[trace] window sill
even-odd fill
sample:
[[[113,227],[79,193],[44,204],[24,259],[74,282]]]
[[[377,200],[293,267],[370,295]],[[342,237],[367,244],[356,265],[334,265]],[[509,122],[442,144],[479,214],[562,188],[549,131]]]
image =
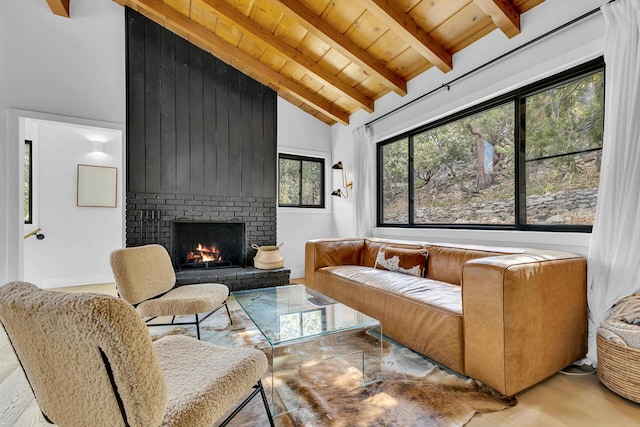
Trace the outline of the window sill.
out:
[[[552,249],[575,252],[587,257],[592,233],[571,232],[520,231],[516,230],[479,230],[432,228],[427,229],[411,228],[375,227],[372,232],[375,237],[386,238],[400,238],[408,240],[420,240],[436,242],[462,243],[484,245],[496,245],[510,247],[527,247],[545,249]]]

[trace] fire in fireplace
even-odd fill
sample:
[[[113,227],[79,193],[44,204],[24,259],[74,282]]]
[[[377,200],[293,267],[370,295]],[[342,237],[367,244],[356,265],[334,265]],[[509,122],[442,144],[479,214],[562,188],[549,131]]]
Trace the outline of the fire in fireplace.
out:
[[[239,266],[244,265],[245,252],[244,223],[190,222],[174,222],[173,262],[176,270],[192,268],[211,268]]]
[[[220,251],[214,246],[207,247],[202,245],[201,243],[197,243],[195,248],[187,253],[186,257],[187,263],[199,263],[216,262],[220,261],[225,262],[221,259],[222,255]]]

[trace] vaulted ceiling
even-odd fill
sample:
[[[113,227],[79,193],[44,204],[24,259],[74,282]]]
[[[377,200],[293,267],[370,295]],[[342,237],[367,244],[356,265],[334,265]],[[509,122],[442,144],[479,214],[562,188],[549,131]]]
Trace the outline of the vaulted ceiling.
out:
[[[452,55],[498,28],[509,39],[520,33],[520,16],[545,0],[113,0],[118,4],[132,8],[274,90],[282,97],[328,124],[348,124],[350,115],[359,110],[373,112],[375,100],[390,92],[407,95],[407,81],[434,67],[447,74],[455,65]],[[47,0],[52,10],[69,11],[69,0]]]

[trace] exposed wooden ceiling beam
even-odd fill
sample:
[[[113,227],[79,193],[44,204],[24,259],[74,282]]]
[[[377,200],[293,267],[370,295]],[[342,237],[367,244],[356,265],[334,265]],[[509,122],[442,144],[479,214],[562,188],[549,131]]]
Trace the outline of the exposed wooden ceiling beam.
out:
[[[394,33],[401,37],[417,51],[439,69],[444,72],[448,72],[452,70],[452,55],[417,24],[413,18],[396,7],[387,0],[359,0],[363,5],[387,24]]]
[[[405,80],[388,69],[383,64],[353,42],[300,2],[296,0],[279,0],[278,3],[283,9],[289,17],[295,20],[319,38],[370,74],[379,76],[393,91],[402,96],[407,95],[407,85]]]
[[[235,25],[240,27],[245,31],[250,34],[261,44],[277,51],[302,67],[311,75],[325,84],[334,88],[350,99],[358,104],[369,113],[373,112],[374,104],[373,100],[356,89],[312,60],[310,58],[283,41],[249,18],[238,11],[223,0],[202,0],[202,3],[212,9],[218,17],[222,18]]]
[[[159,0],[113,0],[119,4],[130,7],[203,49],[258,81],[270,87],[275,88],[281,93],[285,93],[295,98],[319,111],[323,114],[347,126],[349,122],[349,114],[340,108],[333,105],[328,101],[297,82],[290,80],[257,59],[241,50],[179,12]]]
[[[56,15],[68,18],[70,17],[70,12],[69,14],[70,6],[70,0],[46,0],[52,12]]]
[[[490,17],[497,27],[501,29],[504,34],[509,38],[513,37],[520,34],[520,14],[513,6],[509,0],[474,0],[474,3],[486,14]]]

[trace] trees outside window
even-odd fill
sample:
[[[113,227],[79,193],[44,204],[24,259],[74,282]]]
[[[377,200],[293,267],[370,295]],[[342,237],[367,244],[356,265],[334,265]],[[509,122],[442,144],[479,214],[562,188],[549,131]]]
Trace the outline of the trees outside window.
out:
[[[378,150],[379,225],[511,228],[590,230],[594,217],[599,180],[603,130],[604,65],[601,58],[587,64],[467,110],[380,144]]]
[[[603,132],[603,113],[604,77],[602,72],[597,72],[527,97],[523,101],[525,112],[525,135],[526,216],[524,220],[528,224],[573,224],[592,225],[595,214],[596,201],[599,182]]]
[[[409,178],[407,173],[409,164],[408,147],[408,138],[404,138],[393,143],[382,146],[379,153],[381,161],[380,164],[383,185],[381,191],[383,200],[382,207],[382,212],[383,222],[390,224],[400,224],[407,223],[408,219],[409,185]]]
[[[514,212],[514,176],[513,103],[508,103],[442,125],[414,135],[413,140],[414,174],[414,224],[428,224],[433,222],[459,224],[513,224]]]
[[[315,208],[324,208],[325,204],[324,197],[324,159],[320,158],[307,157],[281,153],[279,156],[279,206],[286,207]]]

